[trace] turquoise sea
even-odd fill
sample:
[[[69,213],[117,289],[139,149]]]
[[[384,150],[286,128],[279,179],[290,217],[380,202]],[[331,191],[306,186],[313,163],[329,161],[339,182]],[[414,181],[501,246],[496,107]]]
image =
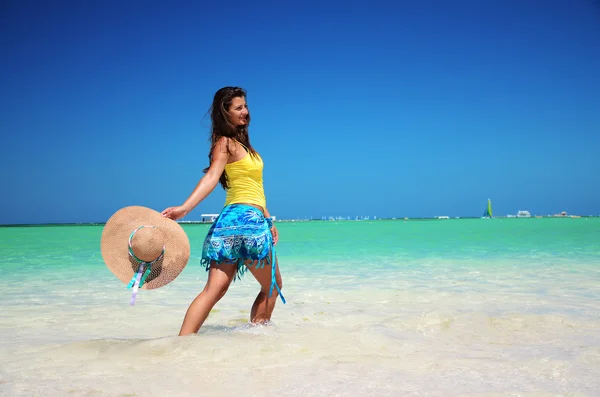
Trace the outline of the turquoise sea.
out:
[[[209,225],[184,225],[192,246],[192,259],[176,281],[158,290],[141,290],[135,306],[129,307],[130,292],[104,265],[99,249],[102,226],[0,227],[0,396],[495,396],[600,396],[600,218],[533,218],[529,219],[480,219],[300,222],[278,223],[280,238],[278,249],[287,304],[278,303],[272,319],[275,326],[255,327],[248,325],[249,310],[259,287],[249,274],[234,283],[196,336],[176,337],[187,306],[203,287],[207,273],[199,266],[202,244]]]

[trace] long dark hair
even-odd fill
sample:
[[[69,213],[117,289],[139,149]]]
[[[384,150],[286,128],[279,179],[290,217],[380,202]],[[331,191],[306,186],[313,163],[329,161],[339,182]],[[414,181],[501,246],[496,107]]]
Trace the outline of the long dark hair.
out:
[[[210,139],[211,147],[208,155],[209,159],[209,166],[203,170],[205,174],[212,163],[212,153],[219,139],[224,136],[235,140],[244,145],[252,156],[256,155],[255,149],[251,146],[248,132],[248,128],[250,121],[250,113],[248,113],[246,125],[240,126],[235,126],[229,121],[228,112],[234,98],[246,98],[246,92],[243,88],[237,87],[223,87],[216,92],[214,96],[213,102],[209,110],[212,122]],[[224,170],[219,179],[220,184],[224,189],[228,189],[228,181],[226,172]],[[231,154],[229,144],[230,140],[228,138],[227,151]]]

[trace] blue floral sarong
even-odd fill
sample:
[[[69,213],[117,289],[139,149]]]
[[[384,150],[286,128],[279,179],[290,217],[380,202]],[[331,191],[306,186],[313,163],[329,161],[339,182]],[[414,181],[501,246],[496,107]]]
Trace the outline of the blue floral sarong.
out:
[[[286,302],[276,281],[276,270],[277,262],[271,229],[273,219],[264,217],[263,213],[255,207],[242,204],[231,204],[224,208],[212,225],[204,241],[201,263],[208,272],[212,260],[220,264],[229,264],[237,266],[237,278],[241,279],[248,266],[264,267],[266,265],[272,265],[272,277],[269,297],[271,297],[273,288],[276,288],[282,301]],[[250,259],[254,263],[247,263]]]

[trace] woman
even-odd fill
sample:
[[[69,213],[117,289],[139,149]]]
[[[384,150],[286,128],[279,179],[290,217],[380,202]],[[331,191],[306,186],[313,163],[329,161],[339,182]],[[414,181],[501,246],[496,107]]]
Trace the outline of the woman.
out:
[[[278,242],[278,230],[272,223],[267,209],[262,180],[263,161],[251,144],[248,132],[250,119],[245,90],[238,87],[224,87],[216,92],[210,112],[212,121],[211,148],[209,155],[209,165],[204,175],[186,201],[181,206],[166,208],[161,215],[174,220],[182,218],[211,193],[219,181],[227,193],[225,207],[210,229],[204,243],[201,263],[208,271],[208,280],[202,292],[196,297],[187,310],[179,335],[185,335],[198,332],[213,306],[223,297],[236,275],[240,278],[248,269],[262,287],[251,309],[250,320],[253,324],[269,322],[278,296],[272,292],[275,288],[285,303],[281,290],[282,282],[273,246]]]

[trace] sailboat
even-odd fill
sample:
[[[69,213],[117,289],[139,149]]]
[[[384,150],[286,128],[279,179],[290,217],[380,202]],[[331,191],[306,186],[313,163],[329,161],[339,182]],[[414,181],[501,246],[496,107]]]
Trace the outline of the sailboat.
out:
[[[482,218],[486,219],[490,219],[493,218],[492,214],[492,210],[491,199],[488,199],[488,203],[483,215]]]

